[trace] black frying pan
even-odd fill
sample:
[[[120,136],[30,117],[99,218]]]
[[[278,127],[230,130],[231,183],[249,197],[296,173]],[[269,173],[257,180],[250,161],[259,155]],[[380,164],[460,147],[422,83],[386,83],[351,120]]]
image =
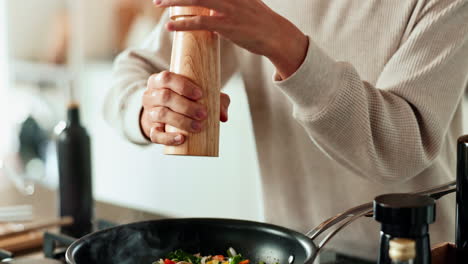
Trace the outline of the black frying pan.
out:
[[[206,255],[224,254],[229,247],[233,247],[237,252],[256,263],[263,261],[269,264],[312,264],[315,258],[322,248],[341,230],[357,219],[364,216],[373,216],[372,203],[368,203],[350,209],[327,220],[305,235],[289,229],[269,224],[249,221],[222,219],[196,218],[182,219],[166,219],[128,224],[100,231],[86,236],[78,240],[69,247],[66,253],[66,259],[69,264],[150,264],[166,256],[170,252],[180,248],[191,253],[199,253]],[[437,187],[415,193],[423,195],[428,195],[436,199],[455,191],[457,183],[454,181]],[[323,234],[327,235],[319,242],[315,243],[312,241]]]
[[[67,263],[78,264],[116,264],[150,264],[166,256],[170,252],[180,248],[191,253],[200,253],[204,255],[226,255],[227,248],[232,247],[239,253],[248,258],[254,263],[263,261],[269,264],[279,263],[283,264],[296,263],[313,263],[316,247],[310,238],[300,233],[278,226],[262,223],[238,220],[193,218],[191,219],[168,219],[142,222],[119,226],[88,235],[72,244],[66,252]]]

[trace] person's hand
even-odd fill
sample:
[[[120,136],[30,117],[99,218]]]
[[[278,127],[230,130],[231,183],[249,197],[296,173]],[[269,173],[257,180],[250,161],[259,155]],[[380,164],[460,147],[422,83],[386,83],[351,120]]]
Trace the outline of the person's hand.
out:
[[[151,76],[148,80],[147,89],[143,96],[143,108],[140,120],[140,125],[146,137],[154,143],[166,145],[179,145],[184,142],[185,136],[181,133],[169,133],[165,132],[165,124],[169,125],[191,133],[197,133],[202,131],[208,114],[206,107],[196,101],[203,97],[201,88],[184,76],[166,71]],[[228,121],[228,108],[231,100],[227,94],[221,93],[221,109],[220,120],[224,122]]]
[[[154,0],[155,4],[160,7],[183,6],[199,6],[208,8],[215,11],[215,16],[196,16],[181,20],[168,22],[166,26],[169,31],[182,31],[203,30],[214,31],[238,45],[254,53],[265,56],[272,61],[281,77],[285,79],[294,73],[302,63],[305,57],[308,46],[308,38],[292,23],[272,10],[260,0]]]

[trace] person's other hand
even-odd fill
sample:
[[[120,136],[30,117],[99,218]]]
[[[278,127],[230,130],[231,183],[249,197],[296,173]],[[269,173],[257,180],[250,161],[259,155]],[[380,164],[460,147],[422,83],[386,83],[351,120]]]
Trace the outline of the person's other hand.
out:
[[[181,133],[169,133],[165,132],[165,124],[169,125],[191,133],[197,133],[202,131],[208,114],[206,107],[196,101],[203,98],[202,89],[184,76],[166,71],[153,75],[148,80],[147,89],[143,96],[143,108],[140,120],[140,125],[145,135],[154,143],[173,146],[182,144],[186,137]],[[228,121],[228,108],[231,100],[227,94],[221,93],[221,109],[220,120],[224,122]]]
[[[181,20],[168,22],[166,26],[169,31],[182,31],[205,30],[216,32],[225,38],[242,47],[254,53],[265,56],[270,59],[277,69],[280,76],[285,79],[294,73],[302,63],[305,57],[308,46],[308,38],[293,24],[285,18],[276,13],[260,0],[154,0],[155,4],[160,7],[183,6],[199,6],[211,9],[215,11],[215,16],[196,16]]]

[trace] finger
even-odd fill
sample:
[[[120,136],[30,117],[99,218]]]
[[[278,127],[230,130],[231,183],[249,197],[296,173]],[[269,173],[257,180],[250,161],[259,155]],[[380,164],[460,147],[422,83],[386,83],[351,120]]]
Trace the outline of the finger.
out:
[[[166,25],[167,30],[172,31],[193,31],[200,30],[215,31],[217,32],[222,31],[225,26],[226,22],[222,20],[222,17],[214,16],[193,16],[195,17],[188,18],[181,20],[168,22]]]
[[[198,120],[203,120],[207,118],[207,112],[206,107],[201,104],[188,99],[176,93],[171,90],[165,88],[163,89],[159,89],[147,90],[144,97],[143,101],[144,107],[153,107],[162,106],[167,107],[173,111],[184,115],[190,118]]]
[[[220,0],[153,0],[154,4],[160,7],[181,6],[199,6],[208,8],[223,12],[223,11],[227,11],[229,6],[229,2],[228,1]]]
[[[223,93],[221,93],[221,97],[220,104],[221,102],[220,111],[220,120],[223,122],[227,122],[228,120],[228,110],[230,103],[230,98],[227,94]]]
[[[175,112],[166,107],[155,107],[150,110],[149,115],[150,121],[153,123],[164,123],[182,130],[194,133],[202,132],[201,131],[203,127],[203,122],[201,121],[191,119],[181,114]]]
[[[151,142],[164,145],[172,146],[176,146],[181,144],[184,142],[185,138],[184,136],[178,133],[165,133],[163,129],[162,131],[160,126],[155,126],[151,128],[150,135]]]
[[[148,80],[147,89],[162,88],[167,88],[185,97],[189,98],[193,100],[198,100],[202,98],[203,93],[201,88],[189,79],[181,75],[177,74],[167,71],[163,71],[159,73],[152,75]]]

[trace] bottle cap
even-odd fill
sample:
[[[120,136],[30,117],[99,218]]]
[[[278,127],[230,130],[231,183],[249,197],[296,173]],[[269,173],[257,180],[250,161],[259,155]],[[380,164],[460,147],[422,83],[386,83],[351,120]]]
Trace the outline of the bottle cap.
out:
[[[390,258],[394,261],[406,261],[410,260],[415,259],[416,255],[416,251],[415,250],[416,244],[414,240],[402,238],[397,238],[390,240],[389,254]]]
[[[387,194],[376,197],[374,201],[374,218],[379,222],[384,224],[412,226],[423,225],[427,225],[433,223],[435,220],[435,201],[432,197],[421,195],[400,193],[402,194]]]

